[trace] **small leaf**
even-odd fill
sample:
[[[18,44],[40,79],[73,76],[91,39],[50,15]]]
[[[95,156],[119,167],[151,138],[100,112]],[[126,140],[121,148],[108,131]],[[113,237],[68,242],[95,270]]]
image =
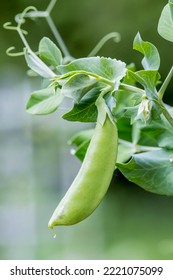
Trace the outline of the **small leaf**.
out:
[[[144,57],[142,61],[142,64],[145,70],[158,70],[160,65],[160,57],[157,48],[152,44],[148,42],[144,42],[141,37],[139,33],[138,33],[135,38],[134,40],[133,47],[136,50],[140,52],[144,55]]]
[[[35,53],[27,49],[25,49],[25,57],[28,67],[32,69],[35,72],[41,76],[45,78],[51,78],[55,77],[55,73],[50,69],[49,68]]]
[[[131,142],[132,140],[132,125],[131,127],[129,118],[121,117],[123,118],[118,119],[117,123],[118,133],[119,138],[120,138],[127,141]]]
[[[60,50],[59,49],[49,38],[45,37],[40,41],[39,46],[39,55],[42,60],[47,64],[55,67],[61,64],[62,64],[62,55]]]
[[[79,146],[84,142],[86,141],[90,141],[91,138],[94,132],[94,129],[87,129],[89,130],[84,130],[79,132],[72,136],[70,140],[68,142],[69,145],[74,145],[78,147]]]
[[[152,100],[152,99],[156,98],[157,100],[157,96],[156,85],[157,85],[160,78],[160,76],[157,70],[142,70],[135,72],[129,70],[128,73],[131,76],[139,83],[144,87],[145,91],[146,94],[148,98]]]
[[[115,115],[117,119],[125,115],[123,114],[130,109],[130,110],[140,103],[142,98],[141,93],[137,93],[132,91],[121,89],[117,91],[116,91],[114,95],[114,99],[116,100],[116,107],[113,108],[113,115]],[[137,109],[134,110],[137,112]],[[129,117],[130,119],[130,114]]]
[[[124,144],[122,140],[118,146],[118,152],[117,159],[117,163],[124,163],[128,161],[135,152],[136,151],[134,147],[131,146],[133,145],[128,145],[128,143],[126,144],[124,140]],[[116,165],[117,167],[117,164]]]
[[[47,89],[40,90],[33,93],[31,95],[27,103],[26,108],[27,112],[31,114],[40,115],[46,115],[51,113],[55,111],[61,103],[64,97],[58,89],[56,93],[55,93],[53,88],[45,88]]]
[[[96,87],[92,89],[80,100],[80,102],[79,103],[75,103],[73,109],[68,112],[62,116],[63,118],[69,121],[91,122],[96,122],[97,118],[97,109],[95,103],[95,102],[98,97],[100,93],[100,87]]]
[[[73,154],[81,161],[83,161],[89,145],[90,141],[91,140],[87,140],[85,141],[79,146],[78,146]]]
[[[148,125],[146,126],[144,125],[140,127],[140,138],[139,143],[140,145],[162,147],[167,148],[173,148],[173,142],[171,147],[171,142],[170,144],[172,132],[172,128],[168,121],[167,121],[163,115],[162,116],[161,114],[159,122],[158,120],[153,120],[152,118],[152,122]],[[169,142],[170,146],[168,144]]]
[[[90,90],[97,81],[95,79],[91,79],[86,75],[80,74],[76,74],[69,78],[62,88],[62,94],[67,97],[73,98],[76,102],[79,102],[82,97]]]
[[[169,2],[163,9],[159,20],[158,27],[158,33],[165,39],[169,41],[173,42],[173,9],[173,3],[169,1]]]
[[[158,149],[158,150],[141,153],[133,155],[131,160],[126,164],[117,164],[119,169],[128,180],[133,182],[147,191],[158,194],[172,196],[173,194],[173,150]]]
[[[84,158],[88,147],[92,136],[94,131],[94,129],[87,129],[89,130],[81,131],[73,136],[68,143],[71,145],[75,145],[77,147],[73,150],[73,155],[75,155],[79,160],[83,161]]]

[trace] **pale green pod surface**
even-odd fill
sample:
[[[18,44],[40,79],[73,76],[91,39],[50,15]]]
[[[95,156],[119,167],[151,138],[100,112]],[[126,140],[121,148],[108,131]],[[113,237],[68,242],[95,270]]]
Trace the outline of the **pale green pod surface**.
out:
[[[105,195],[110,184],[115,167],[117,155],[118,140],[117,127],[110,119],[107,114],[105,121],[103,125],[99,122],[97,122],[94,133],[87,151],[84,160],[78,173],[72,184],[63,198],[55,210],[49,222],[48,227],[51,228],[58,225],[72,225],[77,223],[81,221],[90,215],[96,208],[100,203]]]

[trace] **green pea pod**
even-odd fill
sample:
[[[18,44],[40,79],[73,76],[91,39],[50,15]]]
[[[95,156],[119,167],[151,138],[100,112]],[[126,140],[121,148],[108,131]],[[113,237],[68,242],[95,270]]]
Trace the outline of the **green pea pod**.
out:
[[[84,160],[78,173],[71,186],[55,210],[48,224],[48,227],[51,228],[58,225],[72,225],[80,222],[90,215],[97,207],[100,203],[105,195],[110,184],[115,167],[117,155],[118,138],[117,127],[109,117],[107,113],[103,124],[98,120],[89,146],[86,153]]]

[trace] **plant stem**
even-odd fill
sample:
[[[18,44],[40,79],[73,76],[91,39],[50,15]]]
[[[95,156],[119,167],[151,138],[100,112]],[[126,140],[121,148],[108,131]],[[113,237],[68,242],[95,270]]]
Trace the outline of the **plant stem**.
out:
[[[141,94],[145,94],[145,91],[137,87],[130,85],[122,83],[120,83],[120,86],[127,90],[134,92],[141,93]]]
[[[173,118],[172,117],[166,108],[163,102],[160,100],[159,104],[161,105],[162,111],[163,114],[172,127],[173,127]]]
[[[47,22],[51,30],[57,41],[59,45],[61,50],[63,53],[65,57],[70,57],[70,58],[72,57],[67,48],[62,38],[55,25],[51,17],[49,16],[47,17],[46,18]]]
[[[75,71],[71,71],[67,73],[61,75],[55,78],[55,82],[56,81],[67,78],[76,74],[81,74],[90,76],[96,79],[97,80],[99,80],[106,84],[110,86],[110,90],[113,90],[114,88],[114,82],[112,82],[112,81],[105,78],[94,73],[85,71],[83,70],[73,70]]]
[[[163,96],[167,87],[170,82],[171,79],[173,75],[173,66],[172,66],[167,76],[160,89],[158,93],[158,97],[160,101],[161,100],[163,99]]]
[[[58,0],[52,0],[49,4],[46,10],[49,14],[50,14],[54,7],[57,1]]]
[[[134,149],[134,153],[145,152],[150,151],[157,150],[161,149],[159,147],[147,146],[140,145],[134,144],[131,142],[121,139],[118,140],[120,144],[123,144],[130,148],[133,148]]]
[[[25,37],[22,32],[19,26],[17,29],[17,30],[20,37],[24,45],[27,49],[31,51],[31,49],[26,39],[25,38]]]
[[[120,40],[120,34],[116,32],[112,32],[108,34],[102,38],[99,42],[94,48],[88,55],[88,57],[90,57],[95,56],[98,52],[108,40],[113,39],[114,39],[114,40],[117,44]]]

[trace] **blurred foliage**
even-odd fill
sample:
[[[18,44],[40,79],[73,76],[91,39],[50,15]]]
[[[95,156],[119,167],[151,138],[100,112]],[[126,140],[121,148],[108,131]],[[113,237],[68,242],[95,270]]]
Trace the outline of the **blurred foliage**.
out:
[[[86,56],[103,36],[110,32],[116,31],[120,33],[122,38],[119,44],[110,41],[100,50],[99,55],[114,57],[128,63],[135,62],[137,68],[141,69],[140,60],[140,54],[132,49],[133,39],[139,30],[144,40],[152,42],[158,48],[161,58],[161,63],[160,72],[164,80],[173,62],[172,56],[170,55],[172,44],[166,41],[158,35],[157,30],[158,20],[163,7],[167,2],[167,0],[162,1],[154,0],[153,1],[147,0],[142,1],[132,0],[130,2],[126,0],[119,1],[111,0],[105,1],[93,0],[83,1],[79,0],[67,1],[69,0],[61,1],[57,1],[57,3],[52,13],[52,17],[69,50],[74,57],[81,57]],[[22,11],[26,7],[31,5],[35,6],[40,10],[45,10],[49,2],[48,0],[39,1],[31,0],[21,1],[23,0],[13,1],[14,2],[4,1],[1,5],[1,20],[2,24],[8,21],[14,22],[14,16]],[[27,20],[26,29],[29,31],[28,40],[34,50],[37,50],[39,41],[43,36],[47,36],[54,41],[54,38],[49,29],[44,18],[36,21]],[[10,45],[15,45],[17,50],[21,50],[23,46],[16,32],[8,31],[0,29],[1,43],[3,54]],[[11,59],[2,55],[0,58],[0,65],[4,65],[8,62],[11,63]],[[26,68],[23,58],[13,58],[14,62]],[[165,98],[169,99],[169,92]]]
[[[73,133],[80,129],[80,125],[73,125],[61,119],[56,113],[48,117],[35,117],[25,114],[25,103],[29,92],[37,87],[39,81],[27,78],[24,72],[27,68],[23,57],[17,58],[10,58],[5,55],[5,50],[12,45],[16,46],[16,50],[21,50],[22,45],[18,36],[15,32],[0,29],[1,45],[0,68],[1,75],[0,80],[1,85],[0,92],[0,173],[1,181],[0,190],[1,194],[0,219],[1,228],[0,237],[0,259],[173,259],[173,227],[172,223],[173,203],[173,198],[151,194],[126,181],[119,173],[115,173],[111,186],[103,202],[95,212],[87,219],[81,223],[71,227],[58,227],[57,232],[57,238],[53,239],[46,223],[55,207],[74,177],[80,165],[79,161],[70,155],[67,141]],[[135,62],[140,67],[141,56],[132,47],[134,37],[139,30],[144,40],[152,41],[159,50],[161,57],[161,73],[164,79],[172,64],[171,43],[164,41],[157,33],[157,24],[162,8],[168,2],[159,0],[130,1],[124,0],[120,1],[110,0],[105,1],[93,0],[84,1],[78,0],[59,0],[52,14],[54,21],[57,26],[72,55],[76,57],[86,56],[100,39],[107,33],[114,31],[120,32],[122,39],[120,43],[116,44],[110,41],[100,50],[100,55],[115,57],[128,63]],[[14,1],[2,1],[1,6],[1,25],[7,21],[13,21],[16,14],[20,12],[28,5],[33,5],[44,11],[49,1],[21,0]],[[44,19],[34,22],[28,20],[26,28],[29,32],[28,38],[33,50],[37,50],[39,40],[45,35],[54,39]],[[166,97],[172,102],[171,91],[172,83]]]
[[[139,30],[144,40],[150,41],[157,46],[163,59],[162,66],[162,72],[169,69],[172,63],[170,60],[168,51],[169,43],[165,42],[157,33],[157,24],[162,8],[168,1],[148,0],[141,1],[133,0],[129,1],[125,0],[120,1],[110,0],[106,1],[91,0],[85,1],[77,0],[69,1],[58,1],[52,13],[53,19],[69,49],[73,56],[79,57],[86,56],[99,40],[106,34],[113,31],[117,31],[121,34],[122,38],[121,42],[117,45],[112,42],[107,43],[100,53],[102,55],[114,57],[121,59],[129,63],[133,61],[137,62],[139,56],[136,52],[132,50],[132,45],[134,37]],[[39,2],[34,0],[19,0],[11,2],[3,1],[1,9],[1,19],[2,23],[8,21],[13,21],[15,15],[22,11],[26,7],[29,5],[33,5],[43,11],[50,1],[43,1]],[[44,35],[51,37],[50,31],[43,18],[35,22],[27,21],[27,27],[33,48],[37,48],[37,45],[41,37]],[[14,32],[9,32],[1,30],[2,41],[5,47],[8,47],[14,44],[18,47],[20,46],[20,40]],[[0,63],[5,62],[4,56],[2,55]],[[170,65],[166,62],[169,61]]]

